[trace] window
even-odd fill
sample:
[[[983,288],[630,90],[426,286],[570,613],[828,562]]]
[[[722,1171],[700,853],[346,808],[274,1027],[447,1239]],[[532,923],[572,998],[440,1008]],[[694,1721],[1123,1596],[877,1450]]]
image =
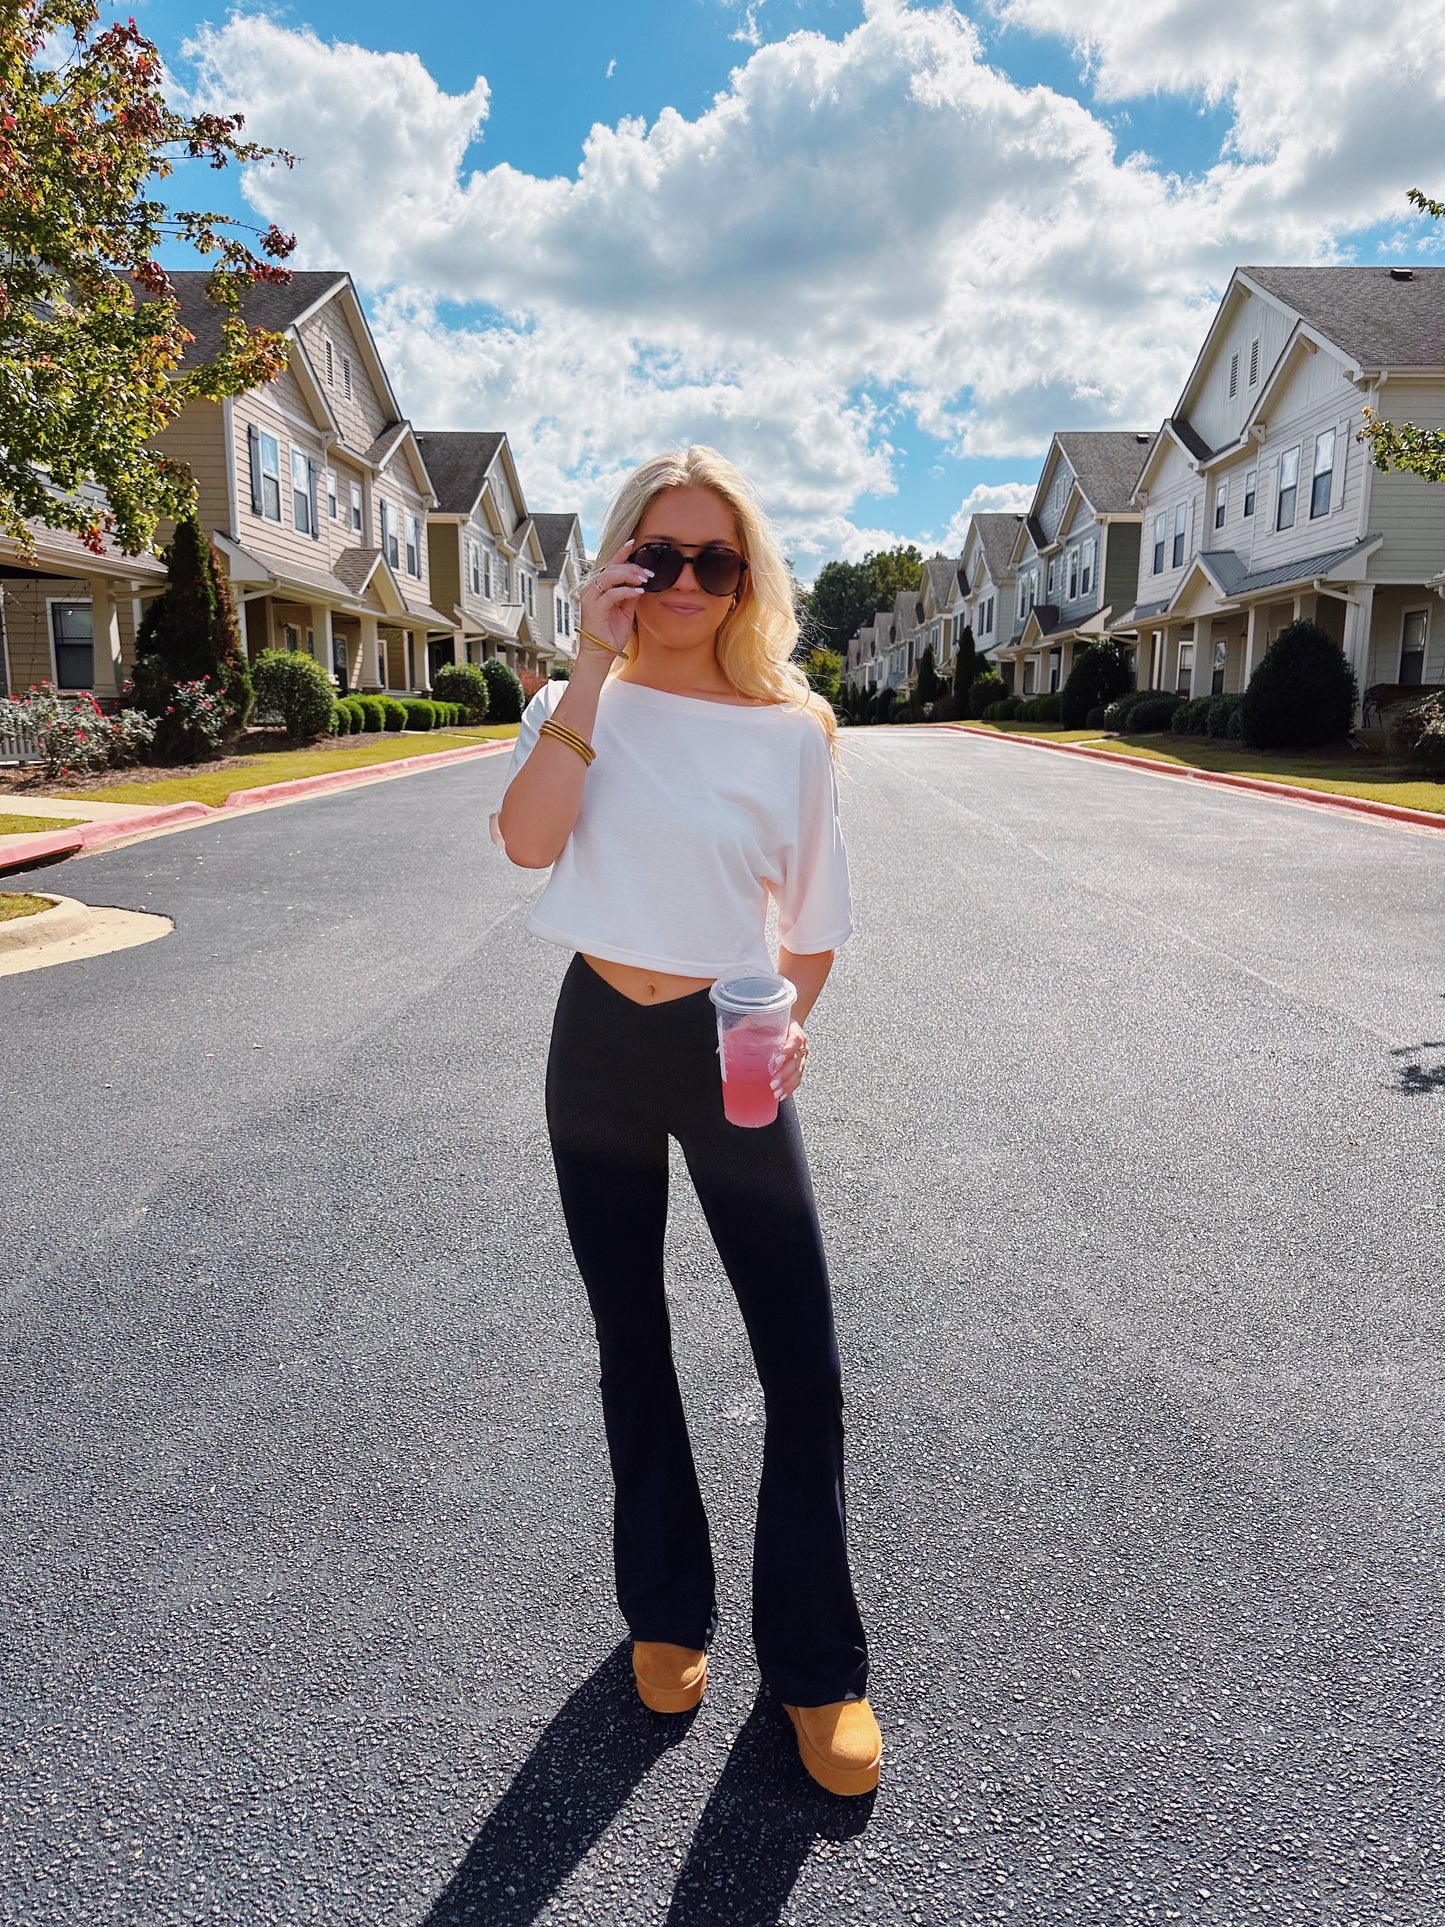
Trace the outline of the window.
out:
[[[991,594],[986,602],[984,612],[983,629],[985,633],[993,633],[994,623],[995,599]]]
[[[1182,567],[1185,557],[1185,548],[1188,519],[1188,501],[1182,501],[1176,505],[1174,517],[1171,562],[1173,568]]]
[[[1056,585],[1056,558],[1050,558],[1047,571],[1047,599],[1051,604],[1054,600]]]
[[[1297,446],[1281,455],[1277,505],[1276,528],[1281,531],[1294,526],[1300,458],[1301,449]]]
[[[474,542],[467,542],[467,553],[468,582],[471,592],[475,595],[481,595],[481,562],[479,545]]]
[[[353,531],[360,533],[363,528],[363,502],[361,485],[354,481],[350,484],[351,524]]]
[[[392,569],[400,568],[398,513],[391,503],[383,499],[380,505],[381,546],[384,558]]]
[[[1419,686],[1423,681],[1426,643],[1428,632],[1428,611],[1423,609],[1406,613],[1403,619],[1399,681],[1401,685]]]
[[[1229,491],[1229,482],[1227,478],[1216,485],[1215,501],[1214,526],[1216,530],[1223,529],[1226,521]]]
[[[283,644],[285,649],[290,652],[299,652],[300,646],[300,636],[298,626],[286,622],[283,626]]]
[[[328,469],[326,473],[326,489],[329,517],[333,520],[338,519],[338,499],[337,478],[334,470]]]
[[[529,615],[535,616],[535,584],[533,576],[529,572],[524,575],[525,598]]]
[[[1255,337],[1251,342],[1249,352],[1249,363],[1248,384],[1251,389],[1258,385],[1260,362],[1260,337]]]
[[[352,399],[352,364],[349,356],[342,355],[342,383],[344,396],[348,400]]]
[[[1080,552],[1077,546],[1068,551],[1068,587],[1067,594],[1070,601],[1076,599],[1080,591],[1079,586],[1079,570]]]
[[[307,458],[300,450],[292,449],[290,460],[294,526],[300,533],[311,533],[310,507],[310,496]]]
[[[1229,367],[1228,394],[1230,399],[1234,399],[1238,392],[1240,365],[1240,353],[1236,350],[1231,356]]]
[[[279,523],[281,519],[279,444],[275,437],[261,431],[259,438],[260,495],[261,505],[259,511],[266,519]]]
[[[1022,693],[1026,695],[1035,693],[1036,677],[1036,659],[1030,658],[1024,663]]]
[[[1330,508],[1336,443],[1336,429],[1330,428],[1316,436],[1312,480],[1310,514],[1311,520],[1327,514]]]
[[[1080,593],[1086,596],[1092,593],[1094,583],[1096,552],[1096,540],[1092,538],[1083,545],[1081,556],[1081,570]]]
[[[51,604],[51,621],[54,650],[56,688],[64,690],[93,688],[94,679],[93,606],[88,602],[56,602]]]
[[[408,513],[405,519],[406,541],[405,549],[406,557],[406,572],[413,577],[419,577],[421,572],[420,562],[421,546],[420,521],[415,514]]]
[[[1176,683],[1176,693],[1188,694],[1191,688],[1193,668],[1194,646],[1192,642],[1180,642],[1178,652],[1178,663]]]
[[[334,386],[334,352],[332,342],[328,339],[325,343],[324,353],[325,361],[325,378],[327,386]]]
[[[1156,575],[1163,572],[1165,565],[1165,554],[1167,527],[1167,514],[1161,510],[1155,514],[1152,571]]]
[[[1060,686],[1062,658],[1062,649],[1055,649],[1049,654],[1048,693],[1056,693]]]
[[[499,600],[506,601],[510,600],[510,569],[509,558],[500,554],[497,558],[497,590]]]
[[[493,594],[492,552],[484,547],[482,554],[482,592],[485,597],[490,600]]]
[[[561,597],[557,595],[554,599],[554,634],[558,636],[565,634],[564,623],[564,605]]]
[[[1245,473],[1244,484],[1243,517],[1252,518],[1255,512],[1257,473],[1256,469],[1251,469]]]

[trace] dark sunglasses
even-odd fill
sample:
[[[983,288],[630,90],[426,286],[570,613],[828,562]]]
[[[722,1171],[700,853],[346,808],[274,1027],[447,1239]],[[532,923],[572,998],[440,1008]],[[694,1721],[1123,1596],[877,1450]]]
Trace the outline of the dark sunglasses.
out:
[[[748,568],[746,559],[725,544],[689,545],[680,546],[668,541],[654,541],[643,544],[628,559],[630,563],[652,571],[651,579],[643,585],[644,593],[658,593],[675,585],[689,559],[699,588],[709,596],[722,597],[731,596],[737,591]]]

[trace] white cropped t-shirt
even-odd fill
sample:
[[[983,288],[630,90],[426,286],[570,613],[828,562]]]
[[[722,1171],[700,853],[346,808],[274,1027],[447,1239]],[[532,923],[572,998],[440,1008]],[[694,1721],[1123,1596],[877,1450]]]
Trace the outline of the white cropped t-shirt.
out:
[[[611,677],[599,693],[593,748],[577,820],[526,923],[531,934],[605,959],[681,975],[718,976],[737,965],[772,970],[764,933],[770,895],[777,902],[779,942],[797,955],[835,949],[852,931],[850,888],[830,747],[816,716],[784,705],[734,705],[663,691]],[[526,707],[508,773],[509,785],[568,686],[552,680]],[[505,849],[494,813],[489,825],[493,842]]]

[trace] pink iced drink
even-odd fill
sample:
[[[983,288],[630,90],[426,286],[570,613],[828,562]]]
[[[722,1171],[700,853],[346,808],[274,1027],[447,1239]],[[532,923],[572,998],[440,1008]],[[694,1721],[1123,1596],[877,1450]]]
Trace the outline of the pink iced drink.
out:
[[[733,1124],[748,1127],[765,1127],[777,1118],[779,1100],[771,1087],[772,1059],[781,1039],[776,1033],[739,1028],[726,1032],[722,1042],[723,1076],[722,1088],[724,1115]]]

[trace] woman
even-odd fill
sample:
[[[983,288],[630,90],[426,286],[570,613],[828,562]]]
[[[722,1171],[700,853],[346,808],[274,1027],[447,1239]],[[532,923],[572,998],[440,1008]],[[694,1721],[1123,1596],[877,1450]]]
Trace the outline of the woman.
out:
[[[766,1428],[753,1571],[753,1636],[761,1672],[792,1718],[806,1769],[831,1792],[860,1795],[876,1787],[882,1743],[866,1698],[867,1654],[846,1556],[841,1379],[824,1253],[793,1097],[807,1065],[806,1021],[852,920],[832,761],[835,720],[790,659],[797,634],[790,575],[750,487],[715,450],[696,447],[646,462],[622,488],[601,537],[601,564],[582,589],[582,631],[571,681],[549,683],[527,707],[492,835],[517,865],[553,868],[527,928],[574,950],[556,1010],[546,1077],[546,1112],[564,1214],[599,1336],[603,1411],[615,1486],[614,1541],[618,1601],[632,1635],[636,1689],[655,1712],[686,1712],[702,1699],[716,1614],[712,1555],[675,1373],[662,1270],[670,1134],[677,1139],[743,1315],[765,1396]],[[749,1130],[724,1121],[711,983],[740,966],[772,971],[763,931],[769,894],[779,903],[780,971],[798,987],[792,1024],[776,1059],[777,1121]]]

